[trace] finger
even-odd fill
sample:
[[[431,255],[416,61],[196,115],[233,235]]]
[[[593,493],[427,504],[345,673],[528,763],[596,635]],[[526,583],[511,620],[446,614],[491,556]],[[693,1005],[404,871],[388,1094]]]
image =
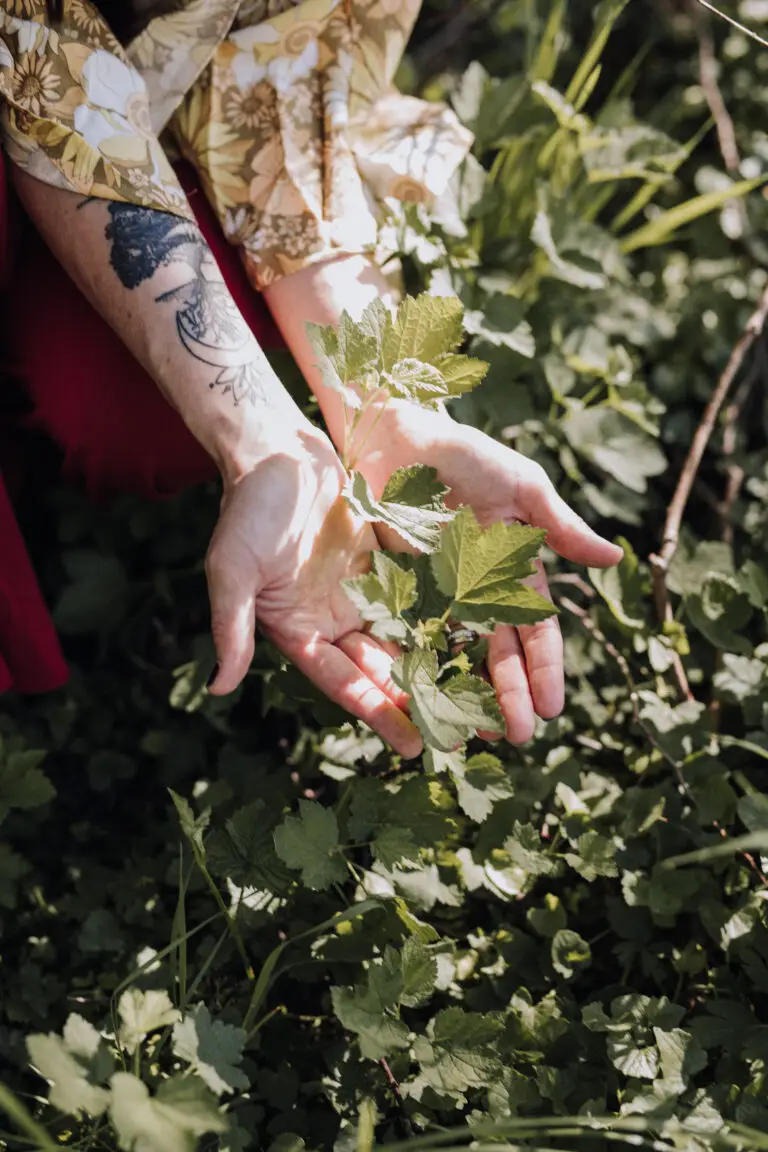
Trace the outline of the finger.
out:
[[[507,625],[497,629],[489,639],[487,664],[507,729],[507,739],[514,744],[523,744],[532,738],[535,728],[535,717],[533,703],[525,665],[522,645],[516,629]]]
[[[527,677],[535,711],[542,719],[552,719],[563,711],[565,690],[564,675],[564,657],[562,636],[557,617],[553,616],[534,625],[520,626],[518,632],[523,647]],[[551,600],[547,580],[542,565],[538,561],[536,575],[527,581],[541,596]]]
[[[400,651],[395,644],[386,645],[375,638],[358,631],[351,633],[337,641],[337,645],[378,688],[398,707],[407,711],[409,695],[393,681],[392,674],[392,666]]]
[[[243,580],[242,574],[235,576],[229,566],[220,564],[214,554],[209,554],[206,564],[206,570],[211,611],[211,626],[217,661],[214,677],[207,690],[214,695],[225,695],[235,690],[248,672],[254,654],[255,602],[257,589]]]
[[[285,652],[320,690],[346,710],[377,732],[390,746],[407,759],[418,756],[422,749],[422,741],[417,728],[400,708],[339,648],[325,641],[318,640],[295,652]]]
[[[591,567],[608,567],[619,563],[624,555],[622,549],[599,535],[562,499],[544,471],[537,465],[532,465],[520,479],[518,487],[519,512],[529,523],[546,530],[548,545],[566,559]]]

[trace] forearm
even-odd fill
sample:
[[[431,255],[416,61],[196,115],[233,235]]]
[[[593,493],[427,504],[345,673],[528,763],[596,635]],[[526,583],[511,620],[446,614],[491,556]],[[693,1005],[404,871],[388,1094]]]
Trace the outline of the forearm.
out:
[[[15,184],[28,213],[62,266],[152,377],[202,445],[216,461],[226,479],[237,479],[307,423],[283,388],[234,303],[205,240],[196,226],[164,212],[102,200],[88,200],[48,186],[16,169]]]
[[[355,319],[359,319],[366,307],[376,299],[382,299],[390,307],[396,307],[397,294],[380,270],[365,256],[342,256],[335,259],[311,265],[299,272],[283,278],[265,290],[264,295],[271,312],[319,405],[330,432],[337,445],[341,443],[345,425],[343,400],[340,393],[325,385],[317,365],[317,354],[306,332],[306,322],[322,325],[338,325],[342,312],[346,311]]]

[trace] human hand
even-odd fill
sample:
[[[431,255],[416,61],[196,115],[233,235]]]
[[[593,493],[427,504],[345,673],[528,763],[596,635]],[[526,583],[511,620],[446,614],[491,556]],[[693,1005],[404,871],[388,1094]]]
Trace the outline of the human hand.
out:
[[[547,545],[569,561],[594,567],[608,567],[621,561],[622,549],[600,537],[561,499],[542,467],[474,428],[457,423],[445,411],[432,411],[401,401],[369,414],[356,439],[362,450],[352,449],[356,469],[366,477],[377,499],[390,476],[397,468],[418,463],[436,468],[440,480],[451,489],[451,503],[470,505],[481,524],[514,519],[547,530]],[[499,627],[489,639],[488,668],[506,724],[508,740],[518,745],[533,736],[536,715],[546,719],[559,715],[564,705],[564,670],[562,637],[556,616],[530,626]],[[540,561],[530,583],[541,595],[549,597],[547,579]],[[380,525],[376,533],[383,547],[402,549],[392,531]]]
[[[407,759],[421,751],[421,737],[404,710],[408,698],[391,680],[392,649],[362,632],[360,620],[340,581],[367,571],[376,540],[370,525],[356,519],[341,493],[346,475],[329,439],[308,425],[244,475],[225,484],[220,517],[209,548],[206,564],[218,669],[208,691],[217,696],[233,691],[247,673],[253,655],[255,624],[326,695],[367,724]]]

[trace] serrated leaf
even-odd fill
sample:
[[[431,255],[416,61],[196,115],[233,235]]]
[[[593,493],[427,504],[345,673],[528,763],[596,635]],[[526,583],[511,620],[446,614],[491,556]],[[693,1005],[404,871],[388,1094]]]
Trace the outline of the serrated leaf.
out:
[[[407,1007],[416,1007],[430,997],[435,989],[438,973],[437,961],[417,938],[411,936],[404,943],[399,957],[402,975],[402,989],[399,1002]]]
[[[390,870],[406,861],[417,861],[419,857],[419,849],[411,829],[394,825],[385,825],[377,834],[371,845],[374,856],[386,869]]]
[[[615,877],[619,874],[615,861],[616,847],[612,842],[593,829],[580,836],[577,842],[577,853],[565,853],[565,861],[586,880],[591,883],[600,876]]]
[[[536,828],[530,824],[525,824],[515,821],[512,833],[504,842],[504,850],[510,858],[511,862],[529,875],[551,875],[558,869],[558,861],[546,853],[539,834]]]
[[[490,816],[495,804],[514,795],[513,785],[500,760],[488,753],[480,753],[463,764],[451,762],[449,768],[454,778],[458,801],[463,811],[477,823],[482,823]]]
[[[382,368],[389,372],[397,362],[408,359],[418,360],[432,365],[442,356],[454,351],[461,342],[463,334],[463,306],[457,297],[440,297],[423,294],[417,297],[406,297],[400,305],[392,328],[382,333]]]
[[[173,1031],[173,1051],[179,1058],[186,1061],[202,1080],[216,1095],[247,1089],[250,1081],[240,1068],[246,1036],[242,1028],[219,1020],[213,1020],[206,1005],[201,1003],[175,1023]]]
[[[357,1035],[362,1055],[368,1059],[379,1060],[385,1058],[394,1052],[408,1047],[409,1039],[408,1030],[403,1022],[387,1013],[395,1006],[402,984],[399,974],[395,982],[383,983],[380,977],[374,977],[373,982],[369,971],[367,983],[353,988],[334,987],[330,990],[334,1011],[343,1027]]]
[[[436,479],[436,470],[420,465],[398,470],[389,481],[380,501],[376,501],[365,477],[360,473],[353,473],[344,490],[344,496],[356,514],[371,523],[384,523],[398,533],[407,544],[419,551],[433,551],[438,545],[443,527],[451,521],[454,515],[445,505],[442,498],[447,490]]]
[[[164,990],[150,990],[146,991],[136,988],[130,988],[121,995],[118,1004],[118,1013],[122,1022],[118,1037],[120,1043],[129,1054],[133,1053],[140,1042],[150,1033],[174,1024],[181,1016]]]
[[[227,1120],[219,1110],[216,1099],[201,1081],[193,1077],[176,1077],[162,1082],[155,1096],[151,1096],[148,1088],[135,1076],[126,1072],[117,1072],[111,1081],[110,1117],[118,1137],[120,1148],[127,1152],[194,1152],[199,1138],[209,1133],[221,1133],[227,1129]]]
[[[236,811],[223,828],[215,828],[206,842],[207,864],[215,875],[230,879],[235,885],[278,894],[284,893],[293,880],[291,872],[276,854],[273,832],[278,819],[260,798]]]
[[[299,803],[299,816],[289,815],[274,833],[274,842],[278,856],[291,868],[301,871],[301,883],[313,890],[322,890],[347,879],[347,870],[343,859],[338,852],[339,841],[337,820],[334,811],[315,802],[302,799]]]
[[[487,374],[489,366],[487,362],[474,357],[452,354],[440,358],[437,364],[446,386],[449,397],[459,396],[471,391],[481,383]]]
[[[463,507],[441,535],[439,548],[431,558],[431,565],[440,592],[454,600],[452,615],[461,620],[503,622],[513,624],[533,623],[555,613],[554,605],[520,582],[535,571],[533,562],[547,534],[542,531],[525,525],[496,523],[487,528],[481,527],[470,507]]]
[[[109,1102],[109,1094],[107,1090],[93,1082],[93,1063],[96,1059],[101,1042],[99,1034],[82,1018],[73,1014],[68,1018],[62,1037],[52,1033],[30,1035],[26,1041],[31,1063],[50,1085],[49,1098],[51,1105],[68,1115],[97,1117],[103,1114]]]
[[[393,667],[393,680],[411,696],[410,705],[412,718],[419,728],[427,746],[448,752],[481,730],[496,733],[504,732],[504,724],[493,688],[480,678],[461,673],[442,683],[438,683],[438,664],[436,652],[418,649],[404,655]]]
[[[427,1083],[437,1091],[457,1092],[463,1094],[469,1089],[489,1086],[502,1072],[503,1065],[494,1044],[503,1028],[499,1020],[479,1013],[467,1012],[456,1006],[442,1011],[429,1022],[426,1035],[417,1037],[413,1050],[414,1057],[421,1066],[421,1072]]]
[[[381,552],[373,552],[372,557],[373,571],[362,576],[342,581],[342,585],[362,619],[372,624],[371,632],[380,639],[404,642],[408,633],[407,624],[399,617],[416,603],[417,593],[416,573],[402,567],[390,556]]]

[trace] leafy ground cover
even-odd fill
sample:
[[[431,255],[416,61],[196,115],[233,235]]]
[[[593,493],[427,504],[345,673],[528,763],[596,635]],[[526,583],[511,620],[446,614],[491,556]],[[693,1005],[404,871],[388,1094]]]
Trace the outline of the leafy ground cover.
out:
[[[72,686],[55,697],[3,701],[0,726],[0,1147],[158,1152],[442,1147],[509,1143],[543,1150],[625,1144],[658,1148],[767,1147],[768,959],[768,666],[766,544],[768,529],[764,321],[767,275],[764,120],[766,57],[747,35],[684,4],[505,1],[468,6],[428,3],[402,81],[449,100],[477,135],[476,153],[429,223],[415,205],[390,224],[411,293],[459,294],[469,355],[490,365],[485,382],[454,403],[454,411],[537,459],[587,519],[626,541],[626,559],[615,573],[574,573],[547,557],[566,641],[569,709],[523,749],[483,744],[472,732],[493,723],[492,706],[443,627],[450,615],[479,630],[501,608],[520,610],[514,583],[541,541],[503,533],[483,544],[465,513],[450,522],[429,476],[396,478],[384,510],[433,554],[416,566],[386,556],[351,591],[377,628],[408,643],[402,670],[430,748],[419,766],[400,764],[371,733],[352,725],[264,645],[236,698],[212,700],[203,689],[212,662],[201,560],[216,511],[215,491],[152,506],[128,499],[97,508],[68,488],[31,500],[40,563],[74,667]],[[363,363],[427,398],[456,380],[445,361],[413,348],[393,360],[373,345]],[[504,587],[463,571],[459,538],[468,534]],[[723,11],[766,36],[768,4],[742,0]],[[349,496],[370,510],[370,494],[351,479]],[[326,334],[330,368],[344,367]]]

